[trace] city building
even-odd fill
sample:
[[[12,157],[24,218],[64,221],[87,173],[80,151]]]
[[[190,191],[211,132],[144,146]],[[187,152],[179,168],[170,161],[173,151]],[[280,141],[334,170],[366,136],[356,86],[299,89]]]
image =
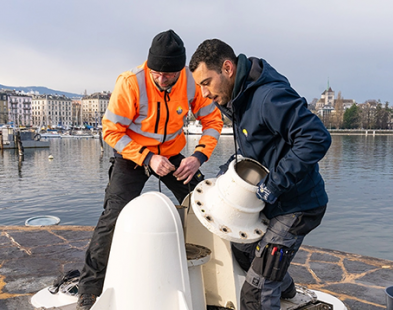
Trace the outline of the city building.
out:
[[[314,113],[318,115],[326,127],[330,129],[333,128],[341,128],[343,121],[343,117],[345,110],[349,108],[356,103],[354,99],[346,99],[342,98],[341,93],[338,93],[336,98],[335,93],[329,85],[328,85],[327,89],[322,93],[319,99],[314,99],[309,107]]]
[[[32,95],[32,122],[34,126],[39,127],[43,127],[54,128],[56,127],[69,128],[73,125],[72,112],[72,100],[64,95]]]
[[[73,99],[72,102],[72,122],[73,126],[79,127],[83,125],[82,116],[82,110],[81,105],[82,107],[82,103],[81,99]]]
[[[2,91],[0,91],[0,125],[3,125],[8,123],[8,111],[7,96],[6,92]]]
[[[82,99],[82,120],[83,124],[92,126],[96,127],[101,125],[101,120],[108,106],[111,93],[109,92],[99,92],[89,95],[85,95]]]
[[[32,97],[22,92],[17,91],[13,90],[5,90],[4,92],[7,97],[7,102],[8,114],[7,116],[8,120],[7,124],[17,127],[22,127],[31,126],[31,111]]]

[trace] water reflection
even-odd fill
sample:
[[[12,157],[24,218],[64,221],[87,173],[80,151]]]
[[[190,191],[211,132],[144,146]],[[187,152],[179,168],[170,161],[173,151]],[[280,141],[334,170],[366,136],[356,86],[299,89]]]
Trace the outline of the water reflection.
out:
[[[392,184],[393,174],[393,136],[333,136],[332,145],[328,153],[320,163],[320,170],[324,177],[329,197],[328,210],[321,226],[306,237],[306,244],[389,259],[393,260],[391,235],[393,235],[393,210],[390,205],[393,198]],[[17,150],[5,150],[0,153],[0,225],[23,225],[26,219],[33,216],[45,214],[60,217],[62,225],[95,225],[102,210],[104,192],[108,179],[107,172],[112,151],[106,144],[102,153],[98,139],[52,139],[49,149],[25,149],[24,159],[20,161]],[[212,178],[217,174],[219,165],[225,162],[234,151],[233,137],[223,136],[211,158],[201,169],[206,178]],[[191,155],[198,140],[199,136],[189,136],[187,145],[183,151],[184,155]],[[152,178],[147,183],[144,191],[159,190],[158,179]],[[174,201],[173,195],[161,184],[163,191]],[[48,159],[49,154],[54,156],[53,160]]]

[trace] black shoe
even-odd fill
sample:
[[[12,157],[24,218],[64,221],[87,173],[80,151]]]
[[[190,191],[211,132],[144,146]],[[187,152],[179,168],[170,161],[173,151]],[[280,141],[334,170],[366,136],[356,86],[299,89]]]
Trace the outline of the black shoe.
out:
[[[295,297],[296,293],[296,289],[293,279],[289,287],[285,290],[281,292],[281,298],[285,299],[289,299]]]
[[[76,310],[89,310],[93,306],[96,301],[96,296],[92,294],[81,294],[78,299],[77,303]]]

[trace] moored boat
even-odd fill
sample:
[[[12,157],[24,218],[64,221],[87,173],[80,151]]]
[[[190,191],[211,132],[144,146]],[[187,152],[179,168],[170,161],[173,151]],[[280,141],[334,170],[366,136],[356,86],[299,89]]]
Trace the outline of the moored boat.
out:
[[[53,130],[49,129],[45,132],[41,132],[39,133],[41,137],[41,138],[45,139],[50,138],[61,138],[61,136],[57,130]]]
[[[3,127],[0,132],[0,149],[18,149],[18,139],[20,139],[21,146],[24,148],[45,148],[49,147],[49,141],[41,141],[41,135],[32,130],[21,130],[11,127]]]
[[[186,127],[185,128],[185,133],[187,133],[191,135],[202,135],[202,126],[199,121],[193,121],[195,122],[190,122],[188,126]],[[224,125],[223,129],[222,127],[221,135],[233,135],[233,127],[231,126]]]
[[[93,133],[92,135],[91,131],[81,130],[72,130],[68,132],[60,135],[62,136],[60,137],[65,138],[93,138]]]

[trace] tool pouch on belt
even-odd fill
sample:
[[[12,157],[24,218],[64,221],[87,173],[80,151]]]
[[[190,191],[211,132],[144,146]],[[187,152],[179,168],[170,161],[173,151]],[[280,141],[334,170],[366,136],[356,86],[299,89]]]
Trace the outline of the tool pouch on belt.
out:
[[[277,244],[267,244],[263,250],[261,255],[262,273],[263,277],[269,280],[274,281],[282,281],[288,269],[294,253],[290,248]]]

